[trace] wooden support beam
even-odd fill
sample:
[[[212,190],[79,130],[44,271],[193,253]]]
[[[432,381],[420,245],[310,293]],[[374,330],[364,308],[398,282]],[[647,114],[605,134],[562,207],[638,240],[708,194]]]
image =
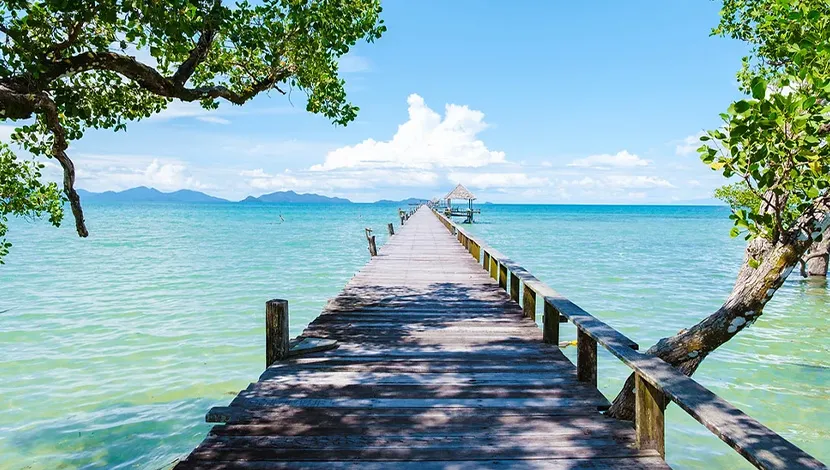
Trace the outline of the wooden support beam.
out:
[[[500,287],[506,291],[507,291],[507,278],[508,274],[507,267],[499,262],[499,277],[498,282]]]
[[[389,235],[391,236],[395,234],[394,230],[394,226],[393,223],[388,223],[387,227],[388,229]]]
[[[498,260],[491,255],[490,260],[490,265],[489,269],[490,275],[493,279],[498,281],[498,267],[499,265]]]
[[[558,345],[560,333],[560,314],[550,303],[545,300],[544,299],[543,304],[544,311],[543,316],[543,343]]]
[[[471,241],[471,253],[475,259],[479,262],[481,262],[481,252],[480,245],[476,242],[472,240]]]
[[[595,386],[597,385],[597,341],[591,337],[581,329],[577,329],[577,377],[579,381],[585,382]]]
[[[266,367],[270,366],[277,361],[283,360],[288,357],[289,347],[289,319],[288,300],[274,299],[266,302]]]
[[[536,303],[536,294],[534,290],[525,284],[523,294],[523,312],[525,316],[535,321]]]
[[[489,253],[485,250],[483,252],[483,265],[484,269],[489,271],[490,265],[490,257]]]
[[[509,294],[511,299],[517,303],[519,302],[520,290],[520,281],[518,277],[511,270],[510,275],[510,289]]]
[[[653,449],[658,451],[661,457],[665,458],[665,421],[664,414],[668,401],[664,394],[645,380],[639,373],[635,373],[635,420],[637,445],[639,449]]]

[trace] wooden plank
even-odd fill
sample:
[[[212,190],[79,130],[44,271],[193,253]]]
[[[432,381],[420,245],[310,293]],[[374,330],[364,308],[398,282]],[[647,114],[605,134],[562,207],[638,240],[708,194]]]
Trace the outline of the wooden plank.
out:
[[[467,447],[432,445],[428,447],[414,447],[405,445],[378,447],[357,447],[343,448],[321,443],[319,447],[285,448],[271,447],[266,440],[261,446],[251,439],[244,441],[239,439],[234,442],[209,442],[196,449],[188,458],[192,460],[275,460],[299,461],[348,460],[358,461],[373,460],[396,461],[423,461],[446,460],[450,453],[454,458],[465,460],[518,459],[556,459],[563,460],[593,458],[621,458],[658,456],[655,451],[634,449],[621,443],[608,442],[604,441],[594,442],[587,440],[571,443],[571,447],[562,446],[546,441],[521,445],[512,442],[499,446],[477,446],[473,444]]]
[[[608,469],[627,470],[652,470],[669,468],[660,457],[640,457],[634,458],[613,458],[593,457],[585,459],[571,459],[567,460],[549,459],[501,460],[494,459],[478,460],[446,460],[403,462],[395,462],[394,468],[398,470],[478,470],[482,468],[496,468],[508,470],[604,470]],[[265,461],[256,461],[246,460],[208,461],[187,461],[179,463],[177,468],[193,470],[271,470],[294,469],[330,469],[335,470],[355,468],[355,462],[338,460],[295,462]],[[388,470],[391,465],[387,462],[360,461],[359,466],[360,470]]]

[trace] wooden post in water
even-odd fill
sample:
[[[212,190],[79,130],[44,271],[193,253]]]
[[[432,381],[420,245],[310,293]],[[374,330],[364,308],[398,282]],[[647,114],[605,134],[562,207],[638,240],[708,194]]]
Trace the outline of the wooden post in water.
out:
[[[368,249],[371,257],[377,256],[378,252],[377,251],[376,240],[374,235],[371,235],[368,242],[369,244]]]
[[[635,373],[635,420],[637,445],[639,449],[653,449],[658,451],[661,457],[665,458],[665,429],[664,412],[668,402],[665,396],[662,392],[642,378],[639,373]]]
[[[523,299],[523,312],[525,316],[535,321],[536,301],[536,293],[529,286],[525,284],[524,286]]]
[[[289,319],[288,300],[274,299],[266,302],[266,367],[268,367],[277,361],[287,358],[289,350]]]
[[[375,237],[372,233],[372,228],[365,228],[365,233],[368,243],[368,250],[371,257],[377,256],[377,248],[376,244]]]
[[[595,340],[585,333],[582,329],[577,329],[577,376],[578,380],[596,386],[597,382],[597,344]]]
[[[520,292],[519,293],[520,285],[520,281],[518,277],[512,272],[510,272],[510,289],[509,294],[511,299],[517,303],[519,302],[519,298]]]
[[[507,267],[501,263],[499,263],[499,277],[498,282],[500,287],[506,291],[508,290],[507,284],[507,280],[508,272]]]
[[[543,343],[558,345],[559,341],[560,329],[559,313],[547,300],[543,300],[543,306],[544,310],[543,317]]]
[[[394,231],[394,227],[393,223],[388,223],[387,227],[388,229],[389,235],[392,236],[396,233]]]

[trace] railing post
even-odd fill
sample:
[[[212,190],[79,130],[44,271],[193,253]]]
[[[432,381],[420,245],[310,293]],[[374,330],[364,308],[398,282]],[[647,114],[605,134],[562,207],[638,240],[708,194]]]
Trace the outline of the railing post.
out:
[[[490,267],[490,257],[489,253],[485,250],[483,252],[483,268],[489,271]]]
[[[371,235],[369,239],[369,250],[370,254],[372,257],[377,256],[378,252],[377,251],[376,240],[374,235]]]
[[[558,345],[560,332],[559,312],[544,298],[543,303],[544,312],[543,315],[543,343],[552,344]]]
[[[475,259],[480,263],[481,261],[481,253],[480,246],[477,242],[472,242],[473,250],[472,254]]]
[[[661,457],[665,458],[665,427],[664,412],[668,403],[665,396],[662,392],[642,378],[639,373],[635,373],[635,420],[637,445],[639,449],[653,449],[658,451]]]
[[[529,286],[525,284],[523,294],[523,310],[524,316],[528,317],[535,322],[536,300],[536,293]]]
[[[391,236],[395,234],[394,230],[394,226],[393,223],[388,223],[387,226],[390,237]]]
[[[499,277],[498,282],[500,287],[506,291],[507,291],[507,276],[508,274],[507,267],[501,263],[499,263]]]
[[[498,281],[498,268],[499,264],[498,260],[494,258],[491,255],[490,259],[491,263],[489,269],[489,271],[490,275],[493,279]]]
[[[268,367],[277,361],[285,359],[288,355],[289,349],[289,319],[288,300],[274,299],[266,302],[266,367]]]
[[[597,386],[597,344],[595,340],[578,328],[577,331],[577,377],[579,381],[588,383],[594,386]]]
[[[510,289],[509,294],[511,299],[517,303],[519,302],[519,294],[520,296],[519,287],[520,281],[518,277],[512,272],[510,272]]]
[[[377,249],[376,244],[375,237],[372,233],[372,228],[365,228],[365,233],[368,243],[368,250],[371,257],[377,256]]]

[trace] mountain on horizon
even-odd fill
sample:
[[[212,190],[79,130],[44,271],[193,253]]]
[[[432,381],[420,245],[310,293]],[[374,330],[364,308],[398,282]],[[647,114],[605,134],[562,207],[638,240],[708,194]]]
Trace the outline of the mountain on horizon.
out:
[[[228,203],[235,202],[197,191],[184,189],[171,192],[163,192],[151,187],[140,186],[120,191],[93,192],[82,189],[77,190],[83,202],[133,203],[144,202],[173,203]],[[326,196],[313,193],[300,193],[290,190],[288,191],[279,191],[255,197],[251,196],[237,202],[242,203],[294,203],[353,204],[351,200],[344,198]],[[407,205],[411,203],[421,203],[427,199],[411,198],[400,200],[381,199],[371,204],[388,204]]]
[[[374,204],[399,204],[403,205],[414,204],[420,203],[428,201],[428,199],[414,198],[409,198],[401,200],[392,200],[384,199],[374,202]]]
[[[265,194],[258,197],[249,196],[240,202],[247,203],[254,202],[277,203],[325,203],[352,204],[351,200],[335,197],[329,197],[311,193],[307,194],[299,194],[293,191],[279,191],[273,193]]]
[[[228,200],[208,195],[202,192],[184,189],[166,193],[150,187],[140,186],[117,192],[109,191],[98,193],[92,192],[81,189],[77,190],[80,196],[84,202],[162,202],[185,203],[224,203],[229,202]]]

